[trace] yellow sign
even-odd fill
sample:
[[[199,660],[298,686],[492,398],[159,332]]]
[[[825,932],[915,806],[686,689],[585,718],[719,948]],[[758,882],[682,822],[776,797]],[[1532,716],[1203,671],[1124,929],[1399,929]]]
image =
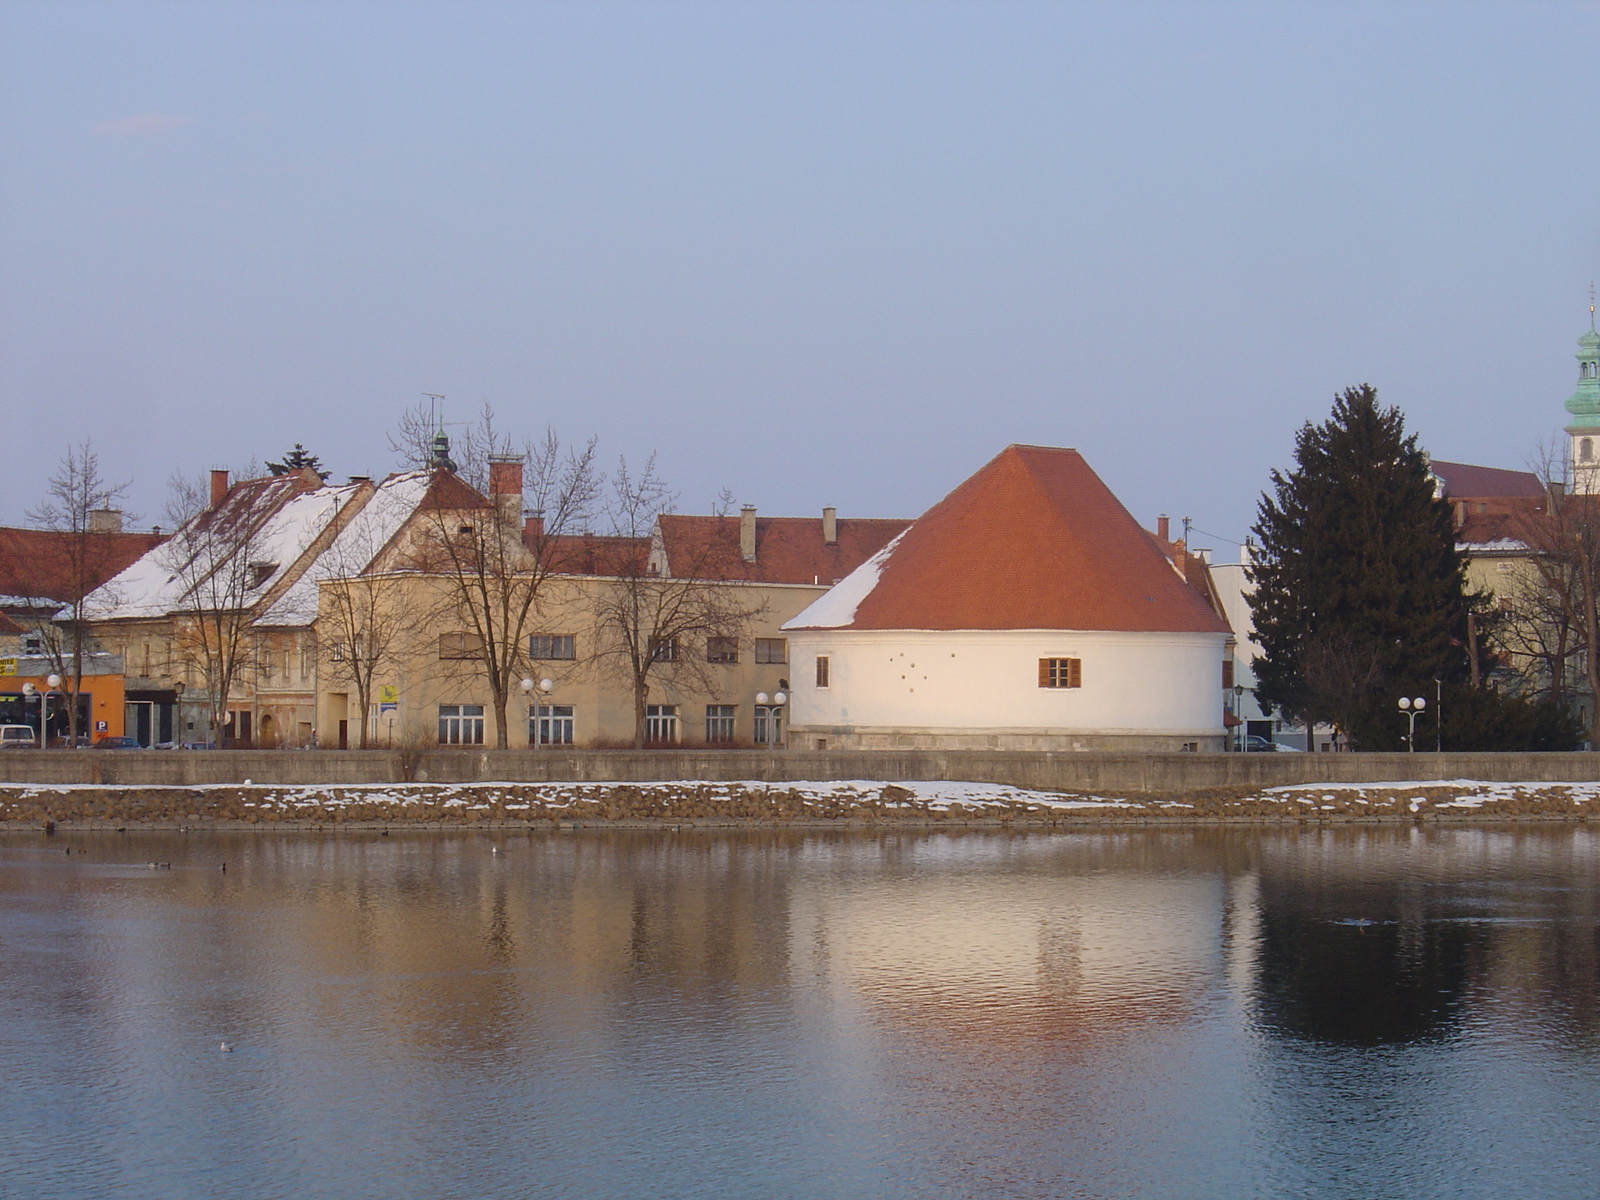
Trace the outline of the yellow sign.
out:
[[[0,676],[13,676],[17,674],[18,666],[18,660],[12,656],[7,658],[0,658]]]
[[[379,689],[379,704],[398,704],[398,688],[394,685],[381,685]],[[14,659],[13,662],[13,674],[14,672]]]

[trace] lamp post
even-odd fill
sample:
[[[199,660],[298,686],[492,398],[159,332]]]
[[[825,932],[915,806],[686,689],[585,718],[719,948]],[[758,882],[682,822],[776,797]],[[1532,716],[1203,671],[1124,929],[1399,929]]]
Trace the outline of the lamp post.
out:
[[[1237,723],[1234,730],[1235,751],[1238,752],[1246,749],[1247,743],[1244,732],[1244,724],[1242,716],[1242,697],[1246,689],[1242,684],[1235,684],[1232,689],[1234,696],[1234,715]]]
[[[1407,736],[1408,752],[1414,752],[1414,728],[1416,716],[1426,708],[1426,699],[1422,697],[1409,698],[1401,696],[1398,701],[1398,709],[1408,717],[1408,732]]]
[[[545,678],[536,682],[529,677],[520,681],[520,687],[525,696],[529,696],[537,689],[539,694],[534,700],[532,719],[533,731],[532,747],[537,748],[541,745],[541,710],[548,711],[550,695],[554,687],[553,679]]]
[[[768,709],[765,719],[763,743],[770,749],[775,748],[777,723],[780,711],[787,701],[787,694],[779,690],[769,699],[766,692],[758,692],[755,698],[757,705]]]

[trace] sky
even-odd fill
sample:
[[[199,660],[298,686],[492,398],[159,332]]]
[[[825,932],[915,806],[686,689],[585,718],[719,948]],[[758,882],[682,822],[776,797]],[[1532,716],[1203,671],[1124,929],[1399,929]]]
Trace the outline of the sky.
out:
[[[707,511],[722,490],[770,515],[916,516],[1012,441],[1077,447],[1141,522],[1190,517],[1223,562],[1246,535],[1270,470],[1291,465],[1295,429],[1326,417],[1336,391],[1369,381],[1437,458],[1522,469],[1560,432],[1600,258],[1600,156],[1593,147],[1600,4],[870,3],[513,3],[0,2],[0,409],[6,428],[0,523],[22,524],[68,445],[88,437],[142,525],[160,521],[169,476],[272,459],[301,441],[339,477],[393,470],[388,434],[424,393],[444,393],[449,421],[469,421],[486,401],[509,433],[597,439],[606,461],[654,455],[687,511]]]

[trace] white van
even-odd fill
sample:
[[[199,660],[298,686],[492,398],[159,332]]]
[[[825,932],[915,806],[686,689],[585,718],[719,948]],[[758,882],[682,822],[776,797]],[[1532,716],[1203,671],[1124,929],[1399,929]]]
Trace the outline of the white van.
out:
[[[0,725],[0,749],[13,748],[36,748],[38,743],[37,733],[31,726],[15,724]]]

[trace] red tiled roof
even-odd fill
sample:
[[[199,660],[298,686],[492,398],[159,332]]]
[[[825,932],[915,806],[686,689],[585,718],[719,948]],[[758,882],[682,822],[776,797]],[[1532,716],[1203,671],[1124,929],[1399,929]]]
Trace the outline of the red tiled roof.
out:
[[[1529,472],[1431,460],[1432,473],[1444,484],[1444,494],[1451,499],[1480,498],[1543,497],[1545,490],[1536,474]]]
[[[610,576],[633,576],[643,574],[647,566],[650,549],[650,539],[584,534],[549,538],[545,551],[549,554],[549,569],[557,573]],[[529,549],[536,551],[538,546],[529,543]]]
[[[955,630],[1034,629],[1148,631],[1227,633],[1228,627],[1177,573],[1157,546],[1075,450],[1012,445],[917,520],[889,554],[874,585],[857,606],[849,628]]]
[[[837,519],[835,544],[824,542],[822,518],[756,517],[756,561],[744,563],[740,551],[740,516],[699,516],[674,514],[661,516],[658,521],[670,572],[674,576],[831,586],[866,561],[912,523],[904,519]]]
[[[13,636],[25,632],[25,628],[3,612],[0,612],[0,635]]]
[[[438,469],[419,507],[419,511],[441,511],[486,509],[494,507],[490,501],[452,472],[444,469]]]
[[[71,556],[66,549],[67,541],[72,535],[45,530],[19,528],[0,528],[0,595],[69,602],[72,598]],[[147,533],[96,534],[92,545],[94,558],[87,591],[113,577],[150,550],[165,541],[165,536]]]

